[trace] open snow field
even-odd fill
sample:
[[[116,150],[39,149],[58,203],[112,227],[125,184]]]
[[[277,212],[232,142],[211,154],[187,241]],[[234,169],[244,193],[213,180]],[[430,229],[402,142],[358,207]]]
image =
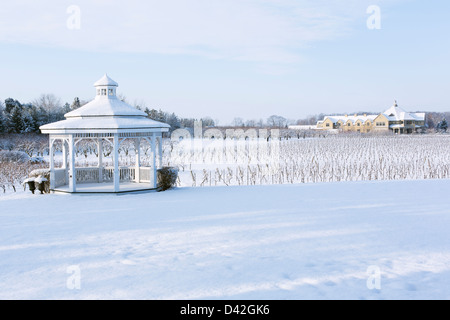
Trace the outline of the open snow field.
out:
[[[363,182],[347,182],[319,184],[200,188],[181,188],[161,193],[114,195],[33,195],[27,191],[0,196],[0,299],[450,299],[450,180],[426,180],[421,181]]]

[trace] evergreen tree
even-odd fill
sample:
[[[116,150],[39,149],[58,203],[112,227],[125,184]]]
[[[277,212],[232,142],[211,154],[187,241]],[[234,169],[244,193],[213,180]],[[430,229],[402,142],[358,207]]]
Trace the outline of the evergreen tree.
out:
[[[33,106],[33,108],[30,113],[33,119],[34,124],[35,126],[34,131],[38,133],[39,131],[39,127],[48,123],[47,120],[47,116],[45,110],[41,107]]]
[[[73,102],[70,107],[71,112],[72,111],[77,109],[81,107],[81,103],[78,97],[75,97]]]
[[[71,108],[70,104],[66,102],[63,107],[63,112],[66,113],[70,112],[71,110]]]
[[[179,118],[174,114],[176,113],[173,113],[167,117],[166,122],[168,124],[171,126],[170,131],[176,130],[177,129],[181,127],[181,124]]]
[[[28,105],[23,105],[22,110],[22,117],[23,127],[22,132],[25,133],[35,132],[35,128],[36,126],[34,122],[34,120],[30,113],[33,108],[34,107],[30,104],[26,104]]]
[[[147,107],[145,110],[146,114],[147,112],[148,118],[149,118],[156,121],[165,122],[165,117],[164,113],[160,110],[153,109],[149,110]]]
[[[9,120],[9,128],[8,132],[11,133],[20,133],[24,132],[24,123],[22,113],[22,108],[18,106],[16,106],[11,110]]]
[[[16,107],[20,107],[22,106],[20,102],[11,98],[9,98],[5,100],[5,110],[6,114],[11,114],[12,110]]]
[[[6,132],[6,120],[4,114],[2,105],[0,103],[0,134]]]
[[[447,132],[448,128],[448,124],[445,118],[439,123],[439,125],[440,131]]]

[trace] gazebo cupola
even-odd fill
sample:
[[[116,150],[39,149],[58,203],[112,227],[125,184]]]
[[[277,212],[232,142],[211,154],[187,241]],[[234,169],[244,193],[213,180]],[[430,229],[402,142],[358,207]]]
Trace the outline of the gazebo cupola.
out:
[[[104,98],[108,98],[110,99],[114,97],[116,97],[116,88],[118,87],[118,83],[113,80],[106,74],[96,82],[95,81],[94,87],[96,87],[96,99]]]
[[[96,90],[96,98],[82,107],[65,114],[66,120],[53,123],[40,127],[42,133],[50,134],[50,190],[73,193],[110,192],[122,192],[157,189],[157,169],[162,166],[162,134],[169,131],[170,126],[147,118],[146,113],[131,106],[117,98],[116,93],[118,83],[105,74],[101,79],[94,83]],[[97,163],[93,166],[80,166],[76,160],[77,149],[84,140],[88,140],[97,146]],[[133,161],[121,166],[119,160],[119,153],[124,144],[130,145],[130,141],[133,146]],[[62,168],[55,168],[55,144],[59,140],[62,144]],[[112,164],[103,162],[105,143],[111,149]],[[150,153],[150,161],[145,165],[141,165],[141,154],[145,144],[145,154]],[[158,157],[158,165],[155,163]]]

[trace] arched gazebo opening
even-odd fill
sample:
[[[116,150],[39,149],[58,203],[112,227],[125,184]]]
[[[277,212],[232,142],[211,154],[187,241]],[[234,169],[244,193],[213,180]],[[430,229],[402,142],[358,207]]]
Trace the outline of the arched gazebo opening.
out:
[[[169,125],[149,119],[145,113],[136,109],[120,100],[116,96],[117,83],[106,75],[94,84],[97,94],[96,98],[84,106],[65,115],[66,120],[61,121],[40,127],[42,132],[50,135],[50,190],[74,193],[83,192],[87,193],[106,192],[114,193],[157,189],[157,169],[162,167],[162,133],[168,131]],[[94,146],[97,159],[96,163],[77,161],[77,154],[82,144],[87,142]],[[61,147],[62,153],[61,166],[55,167],[55,147],[58,143]],[[121,161],[120,154],[126,154],[126,161]],[[143,162],[143,153],[147,154]]]

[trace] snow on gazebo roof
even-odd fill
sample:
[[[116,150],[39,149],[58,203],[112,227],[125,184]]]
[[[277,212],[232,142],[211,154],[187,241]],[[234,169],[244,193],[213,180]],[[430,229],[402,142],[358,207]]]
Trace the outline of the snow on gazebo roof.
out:
[[[170,126],[167,124],[148,119],[146,113],[131,106],[117,98],[116,93],[116,88],[119,85],[106,74],[93,85],[97,88],[97,94],[94,100],[80,108],[66,114],[65,115],[66,120],[64,120],[39,127],[43,133],[67,133],[80,131],[83,132],[88,132],[96,130],[105,131],[140,131],[150,129],[153,131],[167,132]]]
[[[63,130],[70,131],[83,130],[83,132],[88,132],[100,130],[104,131],[107,130],[138,130],[142,131],[144,129],[168,129],[170,126],[166,124],[142,117],[136,117],[132,118],[124,117],[112,117],[103,119],[97,118],[71,118],[40,127],[43,133],[53,133],[48,131],[54,130],[59,131]],[[163,132],[167,132],[169,130],[162,130]]]
[[[65,118],[86,117],[99,117],[114,116],[141,117],[145,117],[148,115],[146,113],[133,107],[122,101],[115,96],[112,98],[105,98],[101,96],[97,96],[95,99],[82,107],[66,114],[65,113]]]
[[[106,74],[103,77],[96,82],[94,83],[94,87],[101,86],[114,86],[118,87],[118,83],[113,80]]]

